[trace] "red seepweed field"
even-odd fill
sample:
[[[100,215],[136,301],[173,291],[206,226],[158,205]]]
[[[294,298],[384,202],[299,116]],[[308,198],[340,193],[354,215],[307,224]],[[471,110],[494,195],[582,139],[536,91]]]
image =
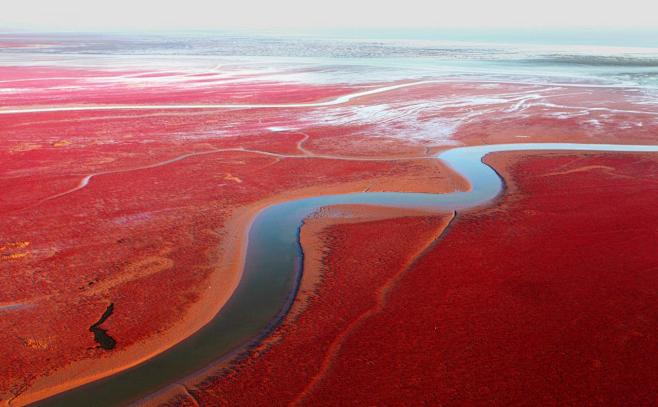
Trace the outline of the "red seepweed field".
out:
[[[254,215],[267,206],[303,197],[369,191],[445,193],[469,190],[468,182],[432,156],[454,146],[530,142],[653,144],[658,127],[653,109],[631,89],[531,83],[453,80],[340,83],[303,82],[313,72],[306,68],[290,69],[285,75],[300,75],[296,82],[240,65],[191,71],[180,67],[143,69],[114,62],[113,69],[59,64],[7,65],[0,68],[0,367],[0,401],[20,406],[109,375],[149,359],[190,336],[220,311],[240,281],[247,234]],[[245,349],[240,358],[208,367],[167,388],[145,403],[221,405],[303,404],[307,405],[442,404],[655,404],[658,361],[653,360],[656,340],[658,157],[648,153],[496,153],[485,158],[507,182],[504,194],[484,207],[454,214],[359,206],[327,208],[306,220],[300,231],[305,264],[300,291],[284,321],[255,347]],[[402,87],[326,104],[340,97],[393,85]]]
[[[507,194],[486,210],[458,214],[444,230],[450,216],[418,217],[333,225],[323,230],[325,274],[301,315],[290,319],[274,334],[281,337],[265,351],[259,351],[229,372],[202,381],[174,400],[181,402],[191,395],[202,405],[259,405],[275,399],[276,404],[330,405],[403,404],[410,400],[431,404],[623,404],[646,405],[655,401],[658,360],[653,360],[658,310],[651,298],[655,295],[656,280],[657,158],[639,154],[561,154],[503,153],[489,160],[508,180]],[[409,258],[427,245],[428,240],[440,239],[418,258]],[[289,371],[290,358],[297,368]]]

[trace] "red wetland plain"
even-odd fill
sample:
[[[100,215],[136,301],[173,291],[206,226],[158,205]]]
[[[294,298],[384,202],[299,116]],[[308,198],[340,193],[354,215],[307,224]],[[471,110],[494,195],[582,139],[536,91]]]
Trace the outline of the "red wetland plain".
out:
[[[7,405],[24,405],[134,366],[184,340],[220,312],[240,281],[248,229],[258,211],[276,203],[325,194],[380,191],[442,193],[470,190],[468,182],[433,156],[455,146],[531,142],[655,144],[658,121],[632,90],[504,82],[494,84],[462,81],[326,84],[280,81],[266,75],[241,71],[70,67],[44,64],[0,67],[0,286],[0,399]],[[216,364],[161,391],[145,404],[186,405],[372,405],[431,404],[651,405],[656,403],[658,320],[658,156],[647,153],[499,152],[484,158],[506,180],[504,193],[488,205],[465,211],[432,213],[421,210],[339,205],[314,213],[300,229],[305,269],[291,310],[268,336],[235,360]],[[409,86],[325,106],[312,105],[364,90],[405,83]],[[113,109],[125,105],[189,105],[195,108]],[[308,103],[296,108],[239,106]],[[203,104],[235,104],[232,108],[203,108]],[[46,110],[94,106],[97,110]]]

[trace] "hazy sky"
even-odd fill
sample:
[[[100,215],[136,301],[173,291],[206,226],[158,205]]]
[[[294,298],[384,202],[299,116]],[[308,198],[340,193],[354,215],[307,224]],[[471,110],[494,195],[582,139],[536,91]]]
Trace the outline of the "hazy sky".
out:
[[[379,28],[383,27],[474,28],[543,28],[566,27],[593,28],[658,28],[658,0],[453,0],[447,1],[433,0],[275,0],[265,1],[243,0],[108,0],[3,0],[0,15],[0,28],[76,30],[138,29],[226,29],[245,28],[284,29],[335,28]]]

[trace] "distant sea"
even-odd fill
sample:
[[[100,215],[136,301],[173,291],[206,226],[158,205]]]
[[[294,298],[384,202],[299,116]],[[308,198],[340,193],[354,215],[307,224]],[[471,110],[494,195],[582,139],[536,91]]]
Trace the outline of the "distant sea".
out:
[[[339,82],[380,81],[425,77],[457,76],[496,79],[511,77],[526,80],[548,79],[562,81],[592,81],[609,85],[642,87],[648,89],[658,89],[658,29],[654,32],[642,31],[563,31],[545,32],[523,31],[487,31],[378,30],[365,31],[349,30],[302,33],[191,32],[150,34],[132,33],[80,34],[46,34],[12,33],[0,34],[2,40],[29,40],[49,45],[24,48],[0,48],[0,64],[55,62],[75,59],[79,63],[85,60],[100,64],[103,58],[112,57],[128,62],[132,59],[165,66],[203,66],[229,62],[260,65],[260,67],[295,66],[303,67],[316,74],[305,76],[304,80],[323,82]]]

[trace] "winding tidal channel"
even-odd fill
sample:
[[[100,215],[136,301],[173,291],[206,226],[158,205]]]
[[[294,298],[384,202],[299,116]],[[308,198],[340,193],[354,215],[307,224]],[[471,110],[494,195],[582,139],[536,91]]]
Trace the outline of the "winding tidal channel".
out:
[[[60,394],[37,403],[46,406],[111,406],[128,404],[147,396],[200,370],[217,361],[231,359],[247,346],[259,341],[279,324],[288,311],[296,295],[302,272],[303,252],[299,239],[300,229],[305,218],[325,206],[348,204],[364,204],[390,207],[421,209],[439,212],[456,211],[473,208],[486,204],[501,194],[504,189],[504,181],[493,169],[483,162],[484,156],[491,153],[510,151],[559,150],[574,151],[643,152],[658,152],[658,146],[637,145],[581,144],[557,143],[529,143],[525,144],[505,144],[456,148],[440,153],[436,158],[443,161],[470,183],[471,191],[440,194],[416,193],[359,193],[319,196],[285,202],[268,207],[259,212],[250,226],[243,276],[236,290],[228,302],[209,324],[169,350],[137,366],[109,377]]]

